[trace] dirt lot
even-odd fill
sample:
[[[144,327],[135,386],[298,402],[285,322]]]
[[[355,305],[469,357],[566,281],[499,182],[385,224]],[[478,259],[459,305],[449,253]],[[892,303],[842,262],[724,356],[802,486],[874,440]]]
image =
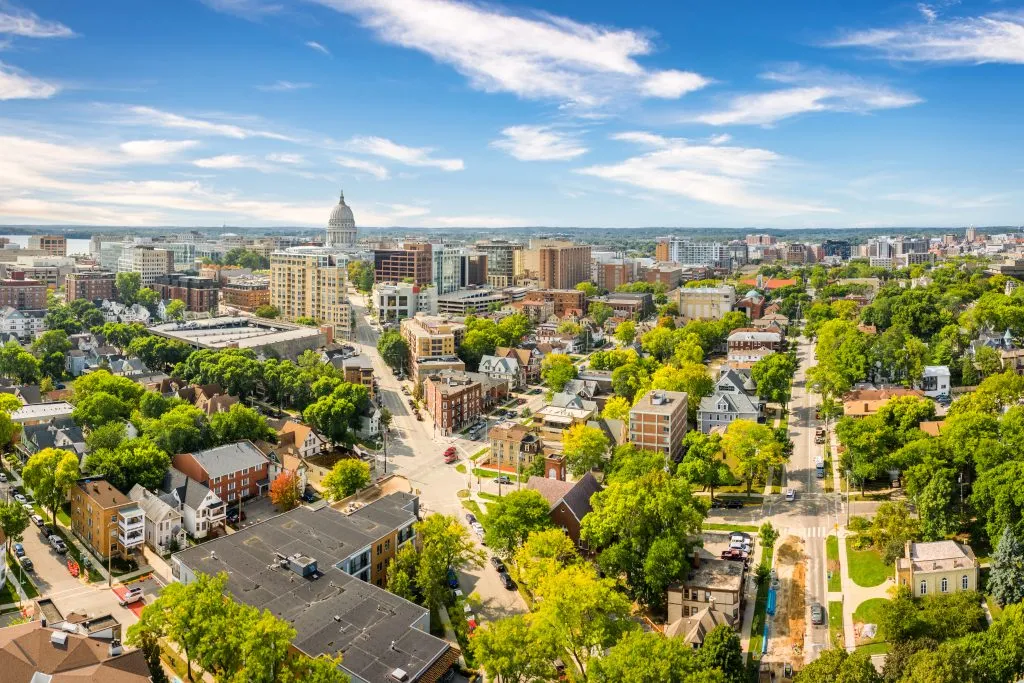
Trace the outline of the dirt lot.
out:
[[[779,583],[776,614],[771,619],[771,633],[769,645],[769,652],[775,660],[789,661],[795,665],[802,662],[802,657],[798,655],[803,649],[805,633],[805,607],[806,559],[803,540],[794,536],[788,536],[778,550],[776,567]]]

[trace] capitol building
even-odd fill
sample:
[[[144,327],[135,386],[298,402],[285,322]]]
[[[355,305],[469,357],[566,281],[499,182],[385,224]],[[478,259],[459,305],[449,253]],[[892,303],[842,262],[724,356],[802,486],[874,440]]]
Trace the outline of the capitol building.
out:
[[[339,202],[332,210],[327,225],[325,247],[353,247],[356,242],[357,231],[352,210],[345,202],[343,190],[340,194]]]

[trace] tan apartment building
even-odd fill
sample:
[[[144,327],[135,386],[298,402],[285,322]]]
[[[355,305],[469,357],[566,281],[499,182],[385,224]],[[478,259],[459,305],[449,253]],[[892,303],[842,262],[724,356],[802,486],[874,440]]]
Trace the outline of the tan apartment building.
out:
[[[65,285],[66,299],[69,302],[79,298],[91,301],[114,300],[116,275],[112,272],[102,271],[83,271],[69,273],[65,278]]]
[[[70,490],[71,506],[71,528],[76,537],[94,553],[104,560],[115,553],[124,558],[145,543],[145,514],[140,506],[114,487],[102,477],[89,477],[78,480]]]
[[[896,560],[896,580],[899,585],[909,587],[915,597],[978,590],[979,563],[971,547],[951,540],[920,543],[907,542],[905,546],[905,556]]]
[[[413,284],[426,285],[433,283],[432,254],[432,245],[425,242],[405,242],[400,247],[388,249],[374,249],[374,268],[375,282],[400,282],[404,280],[411,280]]]
[[[573,289],[577,284],[591,280],[591,246],[564,241],[539,241],[536,246],[537,256],[537,275],[542,287],[552,289]]]
[[[727,313],[733,310],[736,300],[736,296],[734,288],[730,286],[720,287],[680,287],[676,292],[676,297],[679,315],[687,321],[694,320],[719,320]]]
[[[542,457],[541,442],[538,434],[533,430],[521,424],[511,421],[503,421],[496,424],[489,430],[488,435],[490,447],[490,464],[494,465],[500,469],[508,469],[521,472],[529,468],[537,457]]]
[[[443,316],[417,314],[413,317],[401,320],[400,327],[401,334],[409,346],[410,358],[410,373],[417,382],[422,380],[425,375],[421,366],[431,365],[431,370],[450,369],[464,369],[464,364],[457,356],[457,350],[465,334],[466,326]]]
[[[568,315],[583,315],[586,311],[586,296],[584,292],[569,288],[571,289],[540,289],[528,291],[523,300],[524,308],[531,305],[551,303],[550,313],[560,319]],[[540,322],[547,321],[544,317]]]
[[[548,405],[536,411],[534,415],[534,422],[540,425],[540,435],[543,442],[543,446],[551,451],[562,453],[562,434],[572,427],[581,424],[585,424],[596,417],[596,403],[594,409],[583,407],[564,407],[552,405]]]
[[[524,254],[524,244],[512,242],[504,240],[492,240],[483,242],[477,242],[474,246],[475,250],[487,255],[487,266],[486,281],[489,286],[498,289],[514,286],[520,283],[525,275]]]
[[[174,252],[148,245],[128,244],[123,247],[117,266],[118,272],[140,272],[142,285],[148,287],[160,276],[174,272]]]
[[[67,256],[67,242],[65,237],[60,235],[33,235],[29,237],[27,248],[30,249],[41,250],[52,256],[58,256],[62,257]]]
[[[650,390],[631,409],[629,419],[629,441],[640,448],[664,453],[668,459],[677,460],[682,454],[682,442],[687,430],[687,416],[688,396],[686,392],[659,390]]]
[[[322,253],[307,253],[275,252],[270,259],[270,304],[278,309],[285,320],[294,320],[301,317],[311,317],[320,324],[332,326],[337,336],[349,336],[354,328],[354,314],[347,295],[347,272],[334,255]]]

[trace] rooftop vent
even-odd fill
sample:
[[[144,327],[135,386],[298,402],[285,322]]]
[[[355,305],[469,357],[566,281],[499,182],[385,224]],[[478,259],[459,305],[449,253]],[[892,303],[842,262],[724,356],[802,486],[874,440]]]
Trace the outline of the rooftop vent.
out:
[[[120,655],[123,653],[123,649],[122,645],[120,641],[115,639],[109,643],[108,652],[108,657],[115,657]]]
[[[396,668],[390,673],[390,677],[395,681],[403,682],[409,680],[408,673],[404,670],[400,668]]]
[[[651,398],[651,405],[663,405],[667,403],[667,395],[663,392],[653,392]]]
[[[315,559],[298,554],[296,554],[288,559],[290,568],[297,574],[305,578],[309,578],[317,574],[317,562]]]
[[[65,631],[53,631],[50,636],[50,642],[54,645],[62,646],[62,647],[66,646],[68,635]]]

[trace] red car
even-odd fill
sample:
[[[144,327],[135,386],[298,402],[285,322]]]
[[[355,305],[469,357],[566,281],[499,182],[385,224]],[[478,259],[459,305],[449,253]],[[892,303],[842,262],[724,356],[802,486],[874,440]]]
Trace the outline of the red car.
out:
[[[444,455],[447,456],[454,455],[458,452],[457,451],[456,447],[452,446],[451,446],[445,450]]]
[[[720,556],[722,560],[741,561],[746,561],[748,558],[748,554],[739,549],[729,549],[721,552]]]
[[[449,464],[456,462],[458,458],[457,454],[451,453],[453,454],[446,454],[444,457],[444,463]]]

